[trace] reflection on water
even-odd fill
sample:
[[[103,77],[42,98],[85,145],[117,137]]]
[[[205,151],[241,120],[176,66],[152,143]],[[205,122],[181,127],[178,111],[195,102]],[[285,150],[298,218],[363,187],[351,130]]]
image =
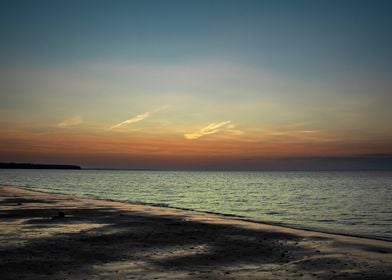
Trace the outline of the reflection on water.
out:
[[[296,226],[326,230],[335,232],[357,234],[392,239],[392,172],[215,172],[147,171],[40,170],[0,170],[0,184],[18,185],[41,191],[55,192],[123,201],[150,203],[168,206],[242,216],[263,221],[276,222]]]

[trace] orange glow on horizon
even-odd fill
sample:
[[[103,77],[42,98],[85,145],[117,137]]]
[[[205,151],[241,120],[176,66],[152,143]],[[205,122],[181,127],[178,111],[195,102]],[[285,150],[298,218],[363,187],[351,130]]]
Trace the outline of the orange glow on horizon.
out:
[[[72,155],[82,158],[96,154],[114,156],[119,155],[124,156],[180,158],[180,157],[195,158],[206,156],[216,156],[236,158],[259,157],[321,156],[374,154],[379,153],[392,153],[392,145],[387,141],[383,142],[355,141],[340,141],[336,140],[326,141],[321,141],[309,139],[289,139],[284,141],[275,139],[233,139],[205,138],[190,141],[181,137],[146,137],[127,135],[87,135],[81,134],[47,133],[3,132],[0,136],[0,153],[9,156],[13,154],[33,154],[37,155],[42,154],[55,156]]]

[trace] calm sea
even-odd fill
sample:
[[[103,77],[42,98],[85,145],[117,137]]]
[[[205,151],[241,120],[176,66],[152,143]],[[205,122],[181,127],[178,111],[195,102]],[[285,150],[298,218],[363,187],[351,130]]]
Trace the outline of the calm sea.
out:
[[[267,222],[273,222],[296,227],[382,238],[392,240],[392,172],[217,172],[149,171],[37,170],[0,170],[0,184],[20,186],[34,190],[70,194],[82,197],[91,197],[129,202],[158,204],[164,206],[214,212],[239,216]]]

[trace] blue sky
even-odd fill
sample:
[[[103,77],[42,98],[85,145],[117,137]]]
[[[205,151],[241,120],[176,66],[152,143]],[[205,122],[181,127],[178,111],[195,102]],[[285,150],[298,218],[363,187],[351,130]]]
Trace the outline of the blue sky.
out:
[[[390,35],[391,20],[390,15],[392,4],[388,1],[215,1],[1,1],[1,60],[10,63],[25,61],[33,63],[63,63],[85,59],[103,58],[108,59],[177,61],[182,60],[186,61],[203,57],[214,57],[245,61],[256,65],[260,64],[270,67],[276,71],[282,71],[295,75],[316,75],[320,77],[342,71],[377,71],[382,72],[390,67],[392,39]]]

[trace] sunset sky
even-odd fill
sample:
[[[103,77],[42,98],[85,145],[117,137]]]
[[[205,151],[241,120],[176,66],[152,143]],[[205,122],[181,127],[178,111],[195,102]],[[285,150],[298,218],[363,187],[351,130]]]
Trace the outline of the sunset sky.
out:
[[[391,161],[386,160],[392,153],[392,1],[177,1],[16,1],[0,1],[0,161],[79,164],[84,167],[117,168],[233,169],[292,168],[291,162],[304,167],[335,158],[344,158],[347,165],[357,167],[355,161],[379,160],[388,165]]]

